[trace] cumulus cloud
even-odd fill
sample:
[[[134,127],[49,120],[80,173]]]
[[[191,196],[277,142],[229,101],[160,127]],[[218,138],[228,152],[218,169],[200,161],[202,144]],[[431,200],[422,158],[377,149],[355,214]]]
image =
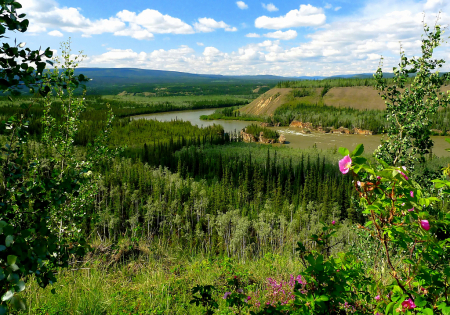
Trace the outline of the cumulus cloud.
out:
[[[92,57],[86,62],[90,66],[136,67],[142,68],[200,73],[243,75],[268,74],[289,76],[308,75],[326,75],[374,72],[377,68],[381,55],[384,59],[385,70],[390,72],[399,62],[400,41],[407,56],[420,55],[420,36],[423,32],[422,21],[423,2],[418,3],[413,0],[370,0],[352,16],[340,16],[324,27],[311,30],[298,45],[286,44],[283,40],[294,36],[293,29],[272,31],[263,35],[252,33],[246,35],[247,37],[272,36],[259,42],[247,44],[229,51],[224,51],[208,45],[197,53],[188,46],[180,46],[174,49],[164,50],[136,51],[124,49],[112,49],[100,55]],[[450,59],[450,45],[445,44],[434,51],[436,58]],[[224,30],[224,25],[213,20],[202,24],[215,30],[217,25]],[[444,9],[441,18],[442,25],[449,24],[450,18]],[[426,11],[430,26],[435,18],[435,11]],[[450,9],[450,4],[444,4],[446,9]],[[450,71],[448,66],[441,71]]]
[[[341,9],[343,7],[337,7],[333,10],[337,11]]]
[[[271,12],[278,11],[279,9],[272,3],[267,4],[263,3],[262,2],[262,7],[268,11]]]
[[[253,38],[257,38],[261,37],[259,34],[255,33],[250,33],[246,35],[246,37]]]
[[[181,19],[172,17],[168,15],[164,15],[156,10],[147,9],[138,14],[125,10],[118,12],[116,16],[123,22],[127,22],[141,26],[147,30],[152,33],[161,34],[191,34],[195,32],[192,27],[181,20]]]
[[[297,37],[297,32],[294,30],[289,30],[284,32],[282,31],[271,32],[263,35],[266,37],[284,40],[289,40],[293,39]]]
[[[280,29],[296,27],[307,26],[319,26],[324,24],[326,20],[326,17],[321,8],[317,8],[309,4],[307,5],[300,5],[300,8],[297,10],[293,10],[289,11],[286,15],[274,18],[265,16],[258,17],[255,21],[255,27],[259,28],[274,29],[278,30]]]
[[[208,32],[212,32],[217,29],[223,29],[226,31],[232,32],[237,31],[237,27],[232,27],[222,21],[218,22],[211,18],[205,18],[207,17],[203,18],[198,18],[198,22],[194,23],[194,26],[197,32],[204,32],[204,33]]]
[[[62,32],[61,34],[61,32],[57,30],[53,30],[53,31],[48,32],[48,35],[56,37],[62,37],[64,36]]]
[[[83,37],[106,33],[112,33],[117,36],[128,36],[140,40],[153,38],[155,34],[190,34],[194,33],[193,27],[177,18],[168,15],[164,15],[158,11],[147,9],[138,14],[125,10],[119,12],[113,17],[92,20],[81,14],[80,9],[72,7],[60,7],[56,1],[52,0],[22,0],[23,9],[30,21],[29,33],[39,33],[47,31],[48,28],[56,28],[70,33],[81,32]]]
[[[236,3],[238,7],[239,8],[243,10],[246,9],[248,9],[248,6],[245,2],[241,1],[237,1]]]
[[[195,43],[199,46],[203,46],[205,45],[201,42],[200,42]]]

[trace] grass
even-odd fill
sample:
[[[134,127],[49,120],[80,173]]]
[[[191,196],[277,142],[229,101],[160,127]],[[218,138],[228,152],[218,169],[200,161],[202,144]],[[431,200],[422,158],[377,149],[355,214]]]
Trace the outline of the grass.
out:
[[[41,290],[33,280],[22,296],[26,299],[29,310],[20,314],[46,315],[79,314],[87,315],[122,314],[203,314],[203,308],[190,303],[192,297],[191,290],[193,286],[213,284],[217,289],[213,296],[218,303],[223,314],[229,314],[222,298],[227,289],[227,280],[235,275],[239,276],[245,284],[245,293],[255,292],[265,288],[267,277],[286,280],[289,274],[297,274],[300,269],[299,262],[283,255],[269,254],[256,261],[239,262],[225,257],[210,257],[200,254],[192,256],[182,249],[155,247],[141,243],[138,247],[147,249],[134,256],[123,257],[111,264],[113,258],[102,255],[91,256],[88,262],[73,267],[74,270],[58,272],[58,283]],[[122,250],[130,247],[130,240],[125,240],[120,245]],[[56,290],[56,294],[51,293],[52,288]]]

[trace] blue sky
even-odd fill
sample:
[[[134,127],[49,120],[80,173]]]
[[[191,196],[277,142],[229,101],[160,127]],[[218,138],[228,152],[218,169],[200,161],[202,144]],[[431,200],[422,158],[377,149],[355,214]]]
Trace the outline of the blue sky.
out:
[[[420,37],[422,33],[422,15],[424,11],[427,22],[433,22],[440,9],[441,24],[449,24],[450,4],[445,0],[382,0],[352,1],[348,0],[306,1],[276,0],[272,1],[184,0],[149,1],[137,0],[122,1],[76,0],[19,0],[30,22],[29,31],[25,34],[16,34],[19,41],[26,41],[29,48],[50,47],[58,51],[59,43],[71,37],[73,51],[81,50],[88,56],[81,65],[85,67],[130,67],[190,72],[241,75],[268,74],[288,76],[348,74],[375,71],[381,56],[385,57],[384,64],[387,69],[398,62],[399,41],[409,55],[420,54]],[[450,60],[450,47],[446,43],[437,52],[438,56]]]

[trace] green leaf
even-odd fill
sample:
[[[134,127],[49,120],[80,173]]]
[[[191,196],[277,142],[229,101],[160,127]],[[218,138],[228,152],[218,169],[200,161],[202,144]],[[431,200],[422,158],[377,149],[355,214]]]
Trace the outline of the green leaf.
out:
[[[11,245],[14,241],[14,239],[12,235],[8,235],[5,240],[5,245],[8,247],[12,246]]]
[[[362,157],[354,157],[356,158],[352,158],[352,161],[356,164],[362,164],[366,163],[367,159]]]
[[[423,299],[423,298],[419,296],[419,297],[416,298],[415,301],[414,300],[416,306],[421,307],[425,306],[427,303],[427,301]]]
[[[348,149],[341,147],[338,149],[338,151],[342,156],[346,156],[351,154],[350,153]]]
[[[329,300],[329,297],[325,295],[323,295],[319,296],[316,300],[318,302],[324,302]]]
[[[385,314],[388,315],[386,314],[392,313],[392,311],[396,302],[392,302],[388,304],[385,310]]]
[[[9,290],[2,296],[1,300],[4,301],[2,302],[10,300],[14,295],[14,292],[10,290]]]
[[[432,309],[428,308],[424,309],[423,308],[422,312],[427,315],[433,315],[434,313]]]
[[[448,305],[444,302],[442,303],[437,307],[442,311],[443,315],[450,315],[450,306],[446,306]]]
[[[0,252],[5,250],[6,248],[6,246],[2,245],[0,245]]]
[[[4,306],[0,305],[0,315],[6,315],[7,314],[7,310]]]
[[[7,258],[7,264],[10,266],[15,264],[17,260],[17,256],[12,255],[8,255]]]
[[[364,146],[363,144],[359,144],[352,153],[352,156],[357,156],[361,155],[364,151]]]
[[[26,305],[24,301],[20,297],[16,296],[15,296],[11,299],[11,303],[16,310],[21,311],[25,311],[26,309]]]
[[[21,281],[18,282],[15,289],[16,292],[22,292],[25,288],[25,282],[21,280]]]
[[[4,279],[6,277],[2,268],[0,268],[0,281]]]

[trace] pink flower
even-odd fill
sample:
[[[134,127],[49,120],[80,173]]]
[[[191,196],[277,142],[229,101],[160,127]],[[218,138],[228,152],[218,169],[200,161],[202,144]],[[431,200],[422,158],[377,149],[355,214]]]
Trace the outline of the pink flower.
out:
[[[414,211],[414,207],[410,209],[407,210],[410,212]]]
[[[375,298],[375,300],[378,300],[376,301],[380,300],[380,295],[377,295]]]
[[[359,181],[357,181],[357,184],[360,188],[361,186],[361,182]]]
[[[414,192],[412,191],[410,191],[410,194],[411,198],[414,198]]]
[[[249,296],[248,295],[246,299],[247,301],[251,300],[251,297]]]
[[[339,161],[339,167],[340,171],[344,174],[347,174],[351,167],[352,161],[349,155],[348,155],[343,158],[343,159]]]
[[[410,297],[409,299],[404,301],[403,303],[402,301],[402,305],[403,309],[412,309],[416,308],[416,305],[415,305],[413,300]]]
[[[231,292],[226,292],[223,297],[223,299],[227,299],[230,294],[231,296]]]
[[[334,226],[336,222],[333,220],[332,223]]]
[[[404,173],[401,171],[400,170],[400,174],[406,179],[404,180],[409,180],[408,176]],[[407,171],[406,170],[406,167],[404,166],[402,166],[403,170]]]
[[[428,231],[430,229],[430,225],[428,221],[429,220],[421,220],[420,223],[421,227],[425,230]]]

